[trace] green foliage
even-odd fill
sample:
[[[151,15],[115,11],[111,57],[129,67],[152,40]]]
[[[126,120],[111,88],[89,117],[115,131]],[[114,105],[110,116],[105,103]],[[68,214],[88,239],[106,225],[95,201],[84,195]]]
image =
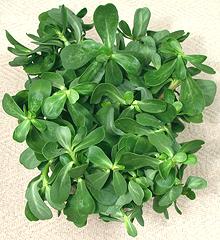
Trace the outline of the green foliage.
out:
[[[7,49],[17,57],[9,64],[14,67],[22,66],[28,77],[24,89],[11,97],[7,92],[3,98],[2,104],[5,112],[18,120],[18,126],[14,129],[13,138],[18,142],[27,142],[28,148],[21,153],[20,162],[27,169],[39,168],[40,174],[31,180],[27,188],[25,214],[29,221],[52,219],[52,208],[58,211],[58,216],[62,213],[79,228],[86,225],[88,216],[95,213],[104,221],[122,221],[129,235],[135,237],[137,233],[134,219],[143,227],[142,206],[152,198],[154,212],[161,213],[168,219],[168,207],[173,206],[179,214],[183,214],[177,205],[178,198],[183,195],[192,200],[196,197],[194,190],[201,189],[208,185],[205,179],[195,176],[190,176],[183,183],[184,171],[189,165],[195,165],[198,161],[196,153],[204,143],[201,139],[179,143],[177,137],[187,123],[201,123],[203,110],[214,101],[216,86],[212,80],[204,80],[197,76],[201,71],[210,74],[216,73],[212,68],[204,64],[206,56],[197,54],[187,55],[181,44],[189,35],[183,31],[169,32],[168,30],[154,31],[148,28],[151,14],[147,7],[136,9],[132,28],[123,20],[119,21],[118,11],[113,4],[100,5],[95,11],[93,18],[94,24],[85,23],[83,19],[87,12],[86,7],[76,14],[63,5],[40,14],[37,35],[27,34],[38,47],[32,50],[17,42],[6,30],[6,37],[12,46]],[[94,26],[102,42],[87,38],[86,33]]]

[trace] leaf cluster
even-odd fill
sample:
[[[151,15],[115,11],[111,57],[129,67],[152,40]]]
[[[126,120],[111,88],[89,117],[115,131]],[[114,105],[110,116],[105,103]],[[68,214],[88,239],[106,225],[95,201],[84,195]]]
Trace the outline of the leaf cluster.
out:
[[[151,14],[148,8],[136,9],[132,30],[124,20],[120,21],[116,7],[112,4],[98,6],[94,13],[93,23],[86,24],[83,19],[87,12],[86,7],[76,14],[63,5],[40,14],[37,35],[27,34],[38,47],[31,49],[18,42],[6,31],[6,37],[13,47],[7,49],[17,56],[10,62],[10,66],[22,66],[27,75],[25,89],[12,96],[6,93],[3,99],[3,107],[6,113],[18,119],[18,125],[13,132],[13,139],[18,142],[26,141],[28,148],[20,155],[20,163],[28,169],[39,168],[39,175],[30,181],[25,195],[27,202],[25,210],[26,217],[31,221],[44,220],[52,218],[52,208],[63,214],[78,227],[86,226],[88,216],[95,213],[104,221],[122,221],[129,235],[136,236],[137,231],[133,223],[135,219],[143,227],[142,208],[144,203],[153,201],[153,209],[168,218],[168,208],[173,205],[177,212],[181,214],[176,202],[181,195],[193,200],[196,196],[194,190],[205,188],[207,183],[202,177],[190,176],[185,181],[183,177],[186,167],[197,164],[196,152],[205,144],[202,140],[195,140],[179,143],[176,138],[184,129],[187,123],[201,123],[204,109],[213,102],[217,86],[213,81],[200,79],[197,75],[201,72],[214,75],[214,70],[205,64],[206,56],[197,54],[187,55],[180,44],[190,35],[182,30],[171,32],[164,30],[157,31],[149,30],[148,26]],[[89,38],[86,34],[94,26],[102,42]]]

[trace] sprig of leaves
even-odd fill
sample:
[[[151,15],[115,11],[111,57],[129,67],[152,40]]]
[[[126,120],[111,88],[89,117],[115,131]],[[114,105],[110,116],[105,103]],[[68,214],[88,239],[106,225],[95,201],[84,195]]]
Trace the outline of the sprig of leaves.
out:
[[[14,140],[21,142],[26,140],[28,147],[20,156],[20,163],[28,169],[38,168],[40,172],[38,176],[32,179],[27,188],[26,195],[27,202],[25,210],[26,217],[31,221],[43,220],[53,218],[50,207],[57,210],[59,215],[63,212],[69,220],[79,227],[86,225],[88,216],[96,213],[104,221],[122,221],[130,236],[137,236],[134,220],[143,226],[142,210],[143,204],[153,198],[153,209],[168,218],[168,208],[173,205],[178,213],[182,214],[177,204],[178,198],[183,195],[192,200],[196,197],[194,190],[201,189],[207,186],[207,181],[200,177],[190,175],[184,183],[183,177],[186,167],[197,164],[198,160],[195,153],[205,144],[202,140],[192,140],[182,143],[177,142],[177,137],[187,123],[202,123],[203,110],[213,102],[216,91],[216,84],[210,80],[203,80],[195,76],[201,72],[215,74],[215,70],[204,64],[206,56],[197,54],[187,55],[180,44],[190,35],[182,31],[170,32],[166,30],[157,31],[149,30],[150,12],[148,8],[140,8],[135,11],[133,29],[123,20],[120,21],[116,7],[112,4],[100,5],[94,12],[93,23],[85,23],[83,19],[87,12],[86,7],[76,14],[63,5],[40,14],[37,35],[27,34],[38,47],[31,50],[15,40],[10,33],[6,31],[6,37],[13,46],[7,49],[17,57],[10,62],[10,66],[22,66],[28,77],[24,89],[13,96],[5,94],[2,103],[6,113],[19,120],[13,135]],[[102,42],[87,38],[86,34],[94,26]]]

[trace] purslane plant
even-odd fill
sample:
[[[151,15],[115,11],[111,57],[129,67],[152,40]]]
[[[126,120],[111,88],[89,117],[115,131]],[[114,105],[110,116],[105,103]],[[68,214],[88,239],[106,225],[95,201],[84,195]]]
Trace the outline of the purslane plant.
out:
[[[204,64],[206,56],[197,54],[187,55],[180,44],[190,35],[182,31],[170,32],[166,30],[157,31],[149,30],[148,26],[151,14],[148,8],[136,9],[132,31],[124,20],[120,21],[116,7],[112,3],[96,8],[93,18],[93,23],[86,24],[83,19],[87,12],[86,7],[76,14],[64,6],[40,13],[37,35],[27,34],[37,46],[34,50],[20,44],[6,31],[7,40],[14,46],[7,49],[17,56],[10,62],[10,66],[22,66],[27,75],[25,89],[12,96],[6,93],[3,99],[3,107],[6,113],[18,119],[18,125],[13,132],[13,139],[20,143],[26,141],[28,148],[20,155],[20,163],[28,169],[38,168],[41,173],[30,181],[25,195],[27,202],[24,215],[31,221],[44,220],[52,218],[51,207],[66,215],[67,219],[79,227],[86,225],[88,216],[96,213],[104,221],[119,221],[123,222],[129,235],[136,236],[137,232],[133,223],[135,219],[143,227],[142,208],[144,203],[153,204],[153,209],[168,218],[168,207],[173,206],[180,215],[181,211],[177,205],[177,200],[181,195],[192,200],[196,197],[194,190],[201,189],[207,186],[207,181],[197,175],[183,178],[185,167],[197,164],[196,153],[204,143],[201,139],[179,143],[176,138],[187,123],[202,123],[203,109],[212,103],[216,92],[216,86],[213,81],[200,79],[197,75],[202,72],[214,75],[215,70]],[[102,41],[96,41],[87,37],[86,32],[94,27]]]

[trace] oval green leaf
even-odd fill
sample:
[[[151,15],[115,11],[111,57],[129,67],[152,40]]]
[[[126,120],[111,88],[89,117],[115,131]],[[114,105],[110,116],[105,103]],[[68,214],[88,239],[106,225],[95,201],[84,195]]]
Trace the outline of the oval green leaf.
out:
[[[94,164],[98,167],[106,169],[111,169],[113,165],[111,161],[106,155],[102,149],[96,146],[92,146],[89,148],[88,155],[88,160]]]
[[[118,171],[113,171],[113,185],[115,192],[118,196],[120,196],[126,193],[127,191],[127,183],[125,179],[122,174]]]
[[[31,125],[31,123],[29,119],[26,119],[18,125],[15,129],[13,135],[13,139],[17,141],[18,142],[23,142],[25,141],[30,129]]]
[[[43,114],[48,118],[50,119],[54,119],[58,117],[61,113],[63,110],[66,100],[67,97],[65,92],[63,91],[58,91],[50,97],[46,98],[44,102],[42,110],[43,110]]]
[[[28,148],[22,152],[20,156],[20,159],[19,160],[22,165],[26,168],[29,169],[33,169],[37,167],[41,162],[37,160],[37,159],[34,152],[31,148]]]
[[[103,42],[107,47],[112,48],[114,44],[116,36],[116,32],[118,24],[119,17],[118,16],[118,12],[116,8],[113,4],[108,4],[104,5],[101,5],[95,10],[93,18],[96,30],[101,38]]]
[[[134,180],[130,180],[128,186],[128,190],[135,204],[140,205],[142,205],[142,203],[144,196],[144,192],[142,188],[141,188],[139,184],[137,184]]]
[[[50,209],[44,202],[41,197],[39,193],[38,184],[40,183],[41,179],[39,179],[39,180],[31,182],[31,183],[28,187],[25,195],[28,202],[28,205],[31,211],[35,217],[41,220],[44,220],[52,218],[52,213]]]
[[[67,199],[69,195],[71,187],[71,180],[69,174],[69,172],[73,165],[73,162],[70,162],[61,169],[54,182],[51,187],[51,191],[50,194],[52,202],[59,204],[60,204],[64,203]]]

